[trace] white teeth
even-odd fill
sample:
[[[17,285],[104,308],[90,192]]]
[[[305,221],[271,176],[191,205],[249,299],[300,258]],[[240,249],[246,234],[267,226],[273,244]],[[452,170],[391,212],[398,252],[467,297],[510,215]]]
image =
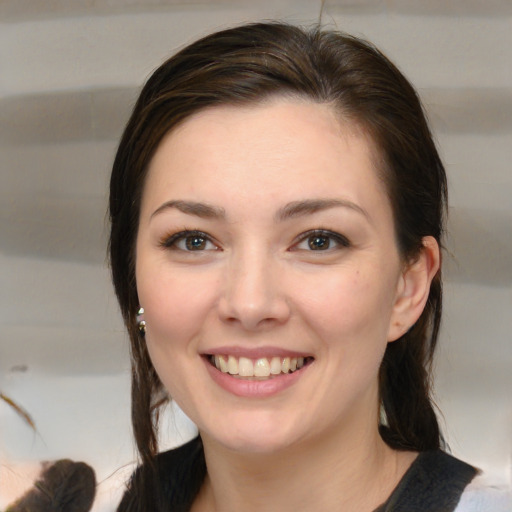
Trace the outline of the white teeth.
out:
[[[273,375],[286,374],[300,369],[304,367],[305,361],[304,357],[293,358],[287,357],[282,358],[275,356],[270,359],[266,358],[260,358],[255,360],[245,357],[238,358],[234,356],[215,355],[211,357],[211,361],[221,372],[242,377],[257,377],[264,378]]]
[[[274,357],[271,359],[270,366],[270,373],[273,375],[277,375],[281,373],[281,359],[278,357]]]
[[[241,356],[238,362],[238,375],[247,377],[254,376],[254,366],[252,360],[249,359]]]
[[[238,366],[238,362],[236,358],[232,356],[230,356],[229,355],[227,364],[228,368],[228,372],[232,375],[234,375],[238,374],[239,370]]]
[[[215,359],[215,364],[218,369],[219,369],[224,373],[228,373],[228,364],[224,356],[219,356],[219,365]]]
[[[265,358],[259,358],[254,364],[254,376],[261,377],[267,377],[269,376],[271,371],[269,361]]]

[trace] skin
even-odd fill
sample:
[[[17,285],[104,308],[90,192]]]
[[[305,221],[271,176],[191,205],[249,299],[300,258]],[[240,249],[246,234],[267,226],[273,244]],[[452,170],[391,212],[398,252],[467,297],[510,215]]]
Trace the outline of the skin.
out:
[[[387,343],[397,339],[417,320],[425,304],[430,282],[439,265],[439,249],[431,237],[424,239],[424,249],[416,261],[404,263],[397,249],[392,212],[386,190],[375,169],[372,145],[356,127],[340,124],[330,107],[297,100],[278,99],[247,107],[218,107],[195,114],[163,140],[152,160],[144,189],[136,251],[137,289],[147,324],[146,339],[152,362],[168,392],[197,425],[205,447],[208,476],[193,510],[322,510],[371,511],[386,499],[416,455],[392,450],[385,445],[378,434],[378,371]],[[217,384],[205,355],[230,352],[241,354],[269,353],[282,350],[308,355],[312,361],[289,386],[269,396],[238,396]],[[173,236],[185,230],[203,232],[188,234],[188,238]],[[317,241],[310,231],[322,229],[336,234],[316,233]]]

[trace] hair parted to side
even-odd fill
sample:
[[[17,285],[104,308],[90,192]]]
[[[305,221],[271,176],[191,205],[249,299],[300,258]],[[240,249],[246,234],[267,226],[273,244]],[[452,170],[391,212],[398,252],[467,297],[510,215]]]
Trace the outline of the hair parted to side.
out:
[[[149,463],[157,452],[157,411],[162,402],[163,389],[149,357],[145,342],[136,325],[136,314],[139,306],[135,276],[135,248],[142,192],[149,163],[163,137],[180,123],[198,111],[219,105],[244,105],[283,95],[331,105],[343,122],[356,124],[367,134],[377,150],[377,170],[384,179],[393,210],[398,248],[404,261],[415,259],[422,247],[422,237],[431,235],[441,244],[446,206],[446,176],[415,90],[394,65],[371,44],[342,33],[315,28],[307,30],[281,23],[257,23],[221,31],[205,37],[183,49],[157,69],[144,86],[122,137],[113,166],[110,188],[110,217],[111,221],[110,258],[114,285],[131,343],[132,371],[132,420],[137,446],[144,462]],[[400,339],[388,345],[380,372],[380,394],[388,425],[381,427],[381,435],[390,446],[398,449],[425,450],[440,447],[440,432],[430,396],[430,370],[441,318],[441,281],[439,272],[434,279],[427,304],[418,322]]]

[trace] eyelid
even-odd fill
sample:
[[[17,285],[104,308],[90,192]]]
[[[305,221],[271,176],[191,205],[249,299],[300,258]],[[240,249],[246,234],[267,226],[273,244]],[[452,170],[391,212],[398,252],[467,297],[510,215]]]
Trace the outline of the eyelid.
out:
[[[166,235],[159,242],[159,246],[166,249],[174,249],[178,250],[177,243],[187,237],[196,236],[203,238],[208,242],[213,244],[216,248],[215,250],[220,249],[219,244],[207,233],[198,229],[185,229],[180,231]],[[333,241],[339,246],[347,248],[351,246],[350,241],[343,235],[334,231],[322,228],[318,228],[316,229],[312,229],[302,233],[294,240],[289,250],[299,250],[297,246],[312,236],[323,236]],[[329,250],[319,252],[328,252]]]
[[[309,230],[300,234],[294,241],[290,250],[298,250],[297,246],[312,236],[324,236],[331,239],[340,246],[347,248],[351,246],[351,242],[349,241],[347,237],[339,233],[327,229],[320,228],[316,229]],[[319,253],[324,252],[328,252],[328,250],[324,251],[318,251]]]
[[[202,238],[216,246],[216,249],[219,249],[218,244],[211,236],[204,232],[200,230],[196,229],[186,229],[178,232],[169,234],[163,237],[159,242],[160,246],[166,249],[178,249],[176,246],[178,242],[188,237],[193,236],[197,236]]]

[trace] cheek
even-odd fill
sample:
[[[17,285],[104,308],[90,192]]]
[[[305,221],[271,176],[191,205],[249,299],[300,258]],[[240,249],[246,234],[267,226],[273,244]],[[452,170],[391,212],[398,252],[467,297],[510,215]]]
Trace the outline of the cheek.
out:
[[[323,279],[316,279],[309,283],[305,281],[302,288],[303,292],[300,302],[302,311],[317,331],[321,330],[328,334],[335,335],[350,334],[381,334],[385,338],[393,305],[394,291],[393,281],[389,278],[383,279],[381,269],[375,267],[371,271],[367,266],[365,270],[345,269],[339,272],[332,272]]]
[[[194,382],[190,381],[191,375],[190,371],[191,365],[197,364],[197,343],[207,324],[214,300],[215,286],[211,279],[207,279],[203,276],[199,279],[193,279],[184,272],[171,272],[162,265],[159,270],[156,265],[142,267],[137,276],[137,283],[140,302],[145,307],[146,333],[145,338],[149,355],[155,369],[168,393],[181,405],[186,405],[189,395],[189,389],[193,388]]]
[[[150,272],[141,270],[137,275],[137,284],[139,299],[145,310],[148,344],[163,345],[169,350],[178,345],[188,344],[194,341],[196,335],[204,325],[215,301],[218,280],[213,276],[206,273],[197,275],[179,271],[172,272],[166,269],[153,266]]]

